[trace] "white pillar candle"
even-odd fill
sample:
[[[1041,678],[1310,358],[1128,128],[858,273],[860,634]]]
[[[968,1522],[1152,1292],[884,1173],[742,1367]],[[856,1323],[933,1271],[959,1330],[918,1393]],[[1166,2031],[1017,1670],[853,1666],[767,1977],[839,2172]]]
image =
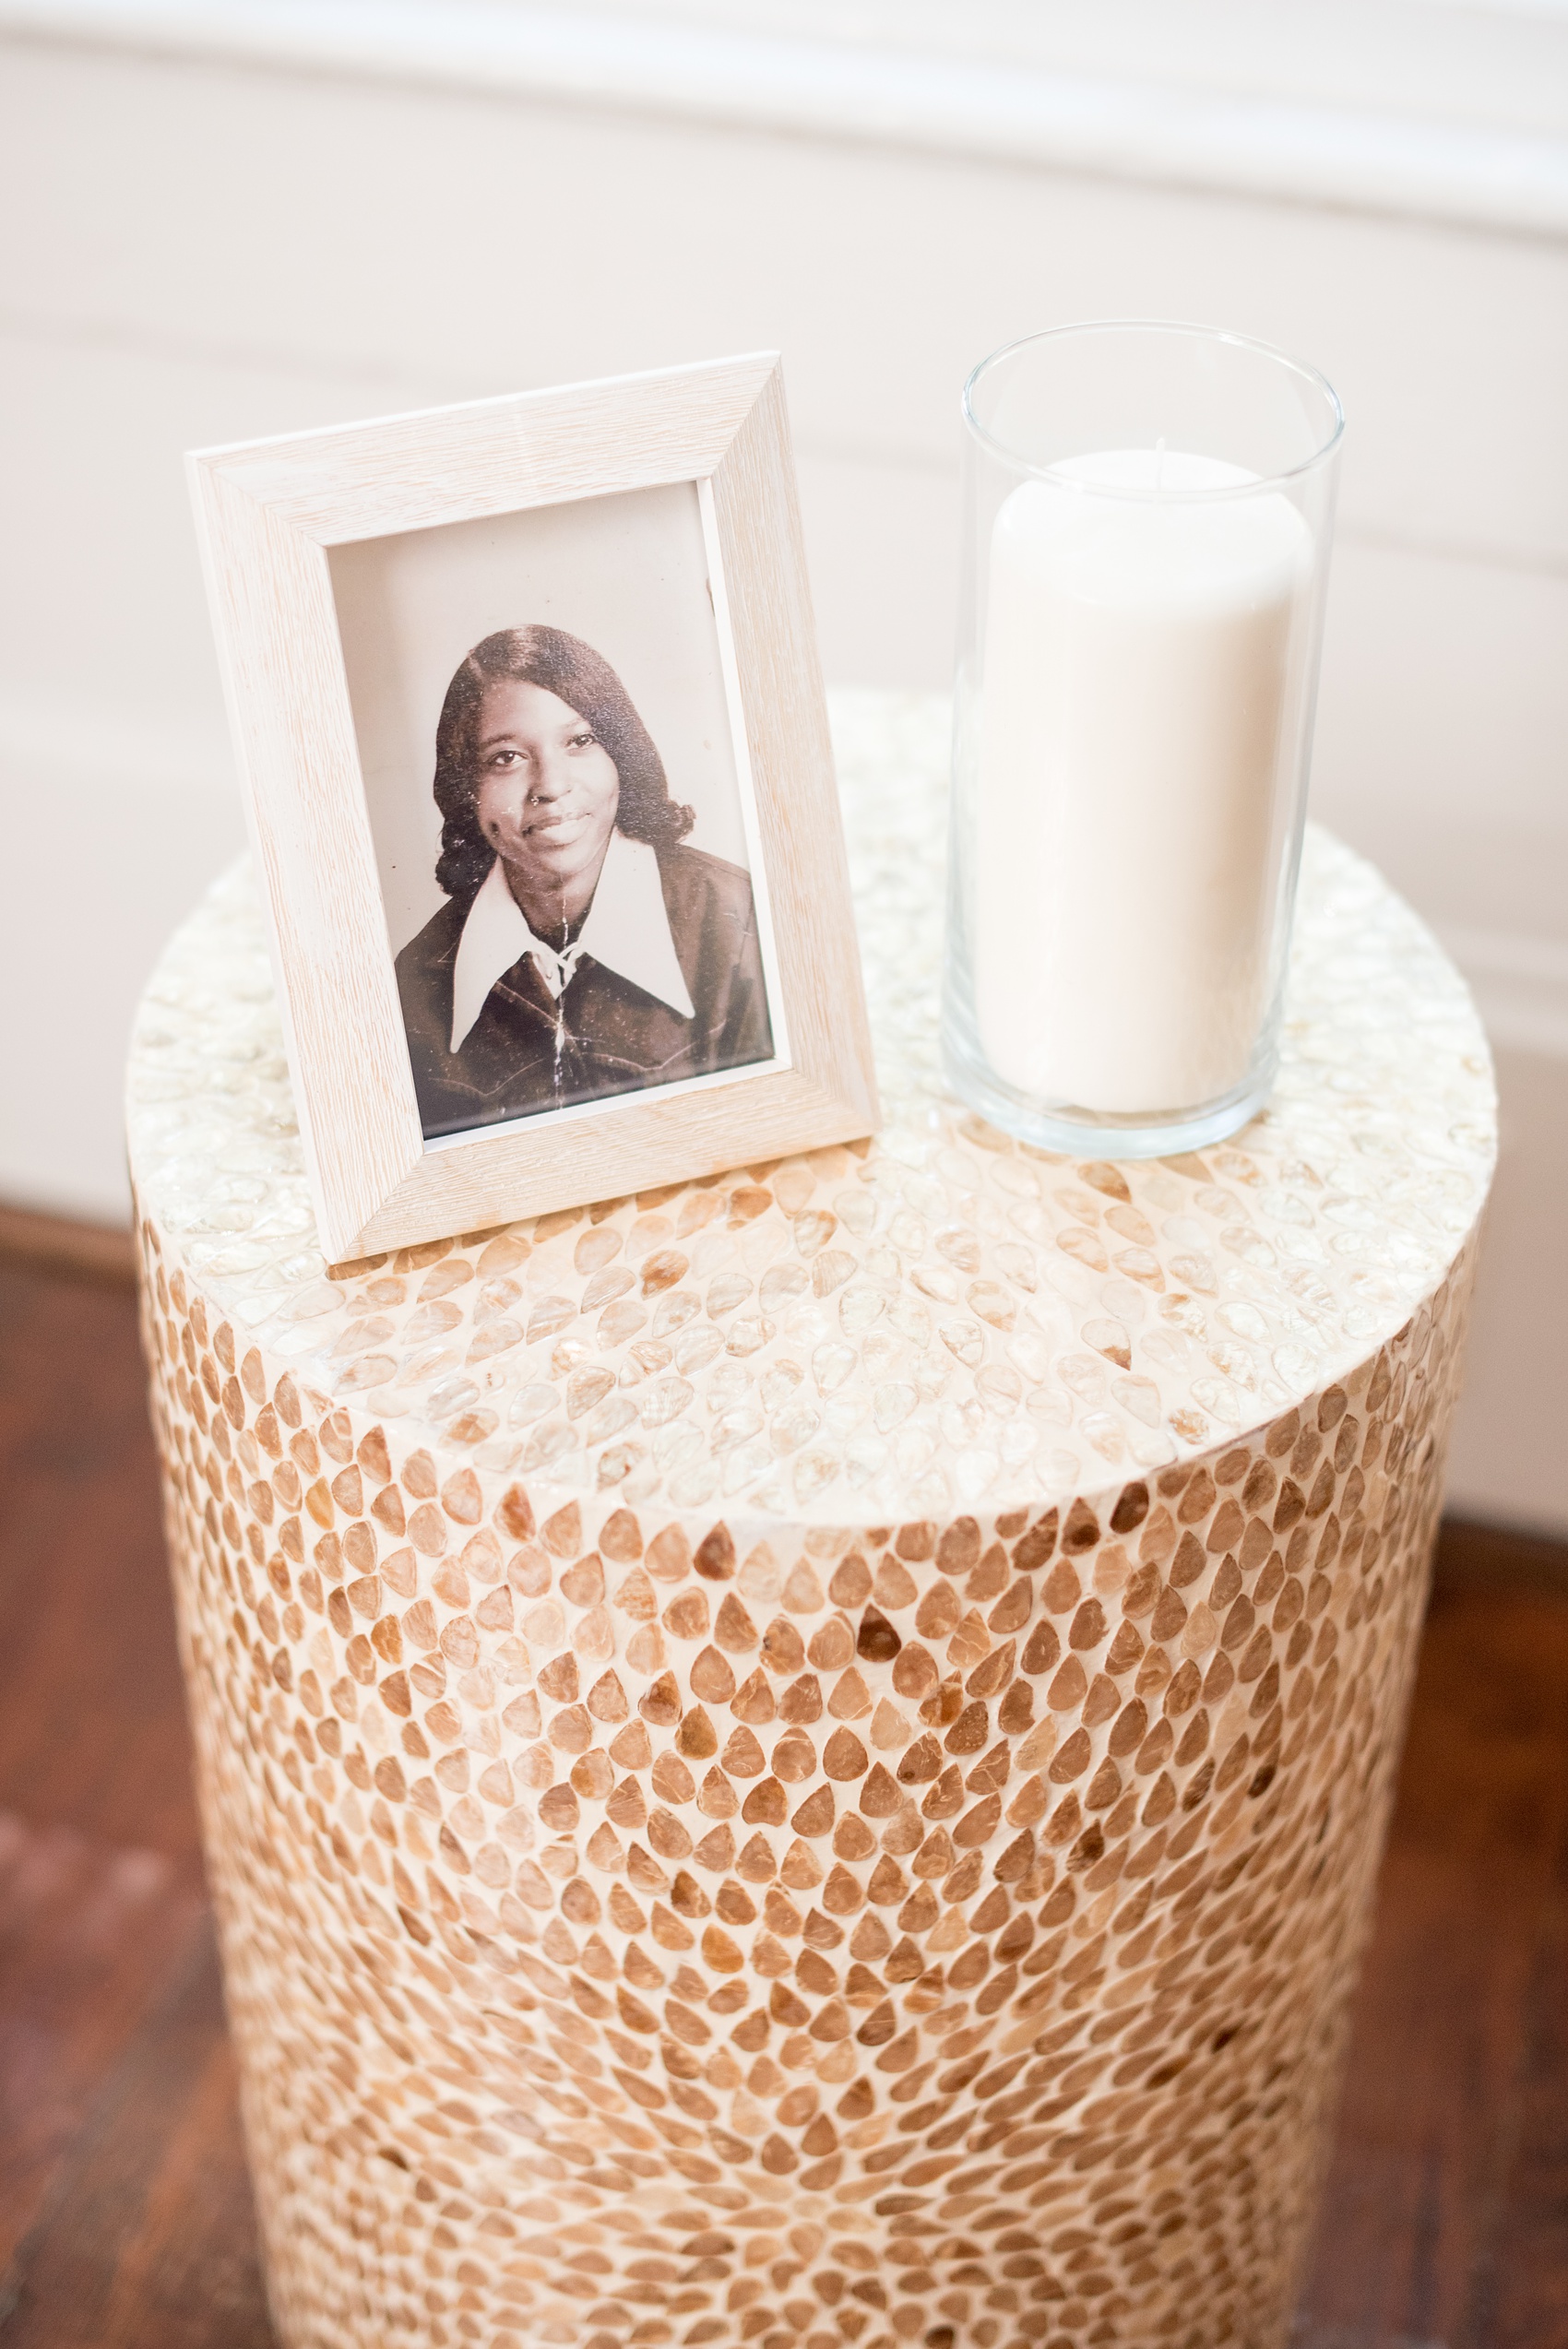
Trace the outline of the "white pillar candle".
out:
[[[1195,1108],[1241,1083],[1265,1013],[1282,836],[1290,791],[1276,785],[1300,608],[1310,589],[1313,534],[1281,493],[1194,501],[1180,494],[1241,485],[1257,478],[1229,463],[1177,452],[1130,450],[1070,459],[1009,494],[994,525],[981,699],[974,932],[977,1012],[981,1047],[994,1073],[1026,1097],[1109,1114]],[[1140,496],[1095,495],[1095,488],[1146,492]]]

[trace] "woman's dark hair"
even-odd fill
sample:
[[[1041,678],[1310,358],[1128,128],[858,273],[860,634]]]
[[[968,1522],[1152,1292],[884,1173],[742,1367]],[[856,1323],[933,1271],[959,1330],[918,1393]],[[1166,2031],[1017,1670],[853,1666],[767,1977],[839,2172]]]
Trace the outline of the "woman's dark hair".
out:
[[[493,864],[495,853],[480,830],[476,813],[478,731],[485,690],[495,681],[529,682],[558,696],[590,725],[617,770],[621,789],[616,823],[624,835],[660,848],[675,845],[693,827],[694,811],[671,801],[660,756],[612,666],[587,643],[563,631],[540,624],[493,633],[470,650],[450,682],[438,722],[434,793],[444,820],[437,882],[449,896],[461,896],[477,889]]]

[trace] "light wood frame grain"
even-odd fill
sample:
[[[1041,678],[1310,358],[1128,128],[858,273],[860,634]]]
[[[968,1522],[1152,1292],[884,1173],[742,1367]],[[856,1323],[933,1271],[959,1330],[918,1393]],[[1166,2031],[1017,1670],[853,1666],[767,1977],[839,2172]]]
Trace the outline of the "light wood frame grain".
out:
[[[765,353],[452,407],[191,455],[190,479],[255,856],[266,901],[299,1118],[325,1252],[341,1260],[866,1135],[878,1113],[837,799],[808,595],[779,361]],[[329,575],[328,550],[353,541],[673,482],[696,482],[707,521],[716,605],[750,765],[790,1064],[677,1093],[618,1097],[585,1117],[516,1121],[461,1141],[425,1145],[403,1026]]]

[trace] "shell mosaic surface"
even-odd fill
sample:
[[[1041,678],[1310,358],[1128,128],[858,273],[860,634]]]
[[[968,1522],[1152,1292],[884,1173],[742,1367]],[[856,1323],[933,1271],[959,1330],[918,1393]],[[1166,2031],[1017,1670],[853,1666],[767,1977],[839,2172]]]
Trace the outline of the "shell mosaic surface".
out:
[[[828,1525],[858,1514],[909,1519],[1038,1497],[1192,1458],[1362,1361],[1438,1283],[1484,1199],[1494,1144],[1491,1062],[1467,992],[1429,934],[1368,866],[1320,834],[1308,840],[1280,1086],[1270,1110],[1225,1147],[1171,1163],[1079,1165],[1015,1145],[945,1095],[936,1058],[946,751],[944,706],[862,697],[839,702],[837,735],[886,1128],[864,1154],[835,1149],[677,1192],[552,1216],[470,1243],[432,1243],[332,1279],[317,1248],[257,900],[243,867],[221,882],[173,942],[148,990],[136,1031],[129,1086],[131,1150],[140,1200],[236,1331],[340,1401],[469,1457],[476,1470],[684,1511],[719,1504]]]
[[[144,1007],[131,1078],[145,1320],[205,1822],[273,2304],[288,2349],[742,2344],[766,2349],[1069,2349],[1282,2343],[1312,2210],[1420,1623],[1491,1128],[1485,1050],[1453,973],[1368,870],[1320,841],[1304,907],[1287,1080],[1272,1115],[1199,1166],[1079,1167],[1019,1151],[945,1105],[928,1058],[932,962],[887,951],[934,922],[941,735],[931,710],[863,702],[839,712],[858,870],[884,927],[866,940],[891,1125],[876,1144],[327,1273],[315,1252],[254,908],[226,882],[171,949]]]
[[[1422,1601],[1468,1261],[1399,1336],[1337,1384],[1239,1443],[1068,1507],[826,1531],[570,1500],[541,1519],[525,1484],[487,1491],[475,1473],[279,1370],[165,1269],[149,1229],[148,1316],[211,1865],[275,2309],[291,2349],[413,2342],[610,2349],[622,2343],[1005,2349],[1281,2342],[1324,2145],[1341,2026],[1380,1844]]]

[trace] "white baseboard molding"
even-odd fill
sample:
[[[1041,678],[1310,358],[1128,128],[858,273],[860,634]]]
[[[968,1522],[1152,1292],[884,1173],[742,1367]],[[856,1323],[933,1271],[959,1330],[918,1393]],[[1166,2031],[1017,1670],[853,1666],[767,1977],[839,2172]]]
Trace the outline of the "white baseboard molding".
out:
[[[1457,88],[1449,113],[1291,97],[1289,90],[1234,89],[1221,41],[1198,25],[1198,70],[1165,80],[1050,67],[1028,59],[921,43],[918,25],[906,39],[824,36],[803,14],[798,32],[646,10],[636,16],[486,0],[0,0],[0,35],[567,101],[722,125],[873,142],[1187,188],[1393,214],[1532,235],[1568,236],[1568,141],[1529,120],[1479,120]],[[1423,30],[1407,9],[1405,40],[1418,42]],[[1206,74],[1204,40],[1215,51]]]
[[[1438,935],[1462,971],[1474,994],[1491,1041],[1496,1048],[1568,1061],[1568,942],[1460,926],[1438,925]]]

